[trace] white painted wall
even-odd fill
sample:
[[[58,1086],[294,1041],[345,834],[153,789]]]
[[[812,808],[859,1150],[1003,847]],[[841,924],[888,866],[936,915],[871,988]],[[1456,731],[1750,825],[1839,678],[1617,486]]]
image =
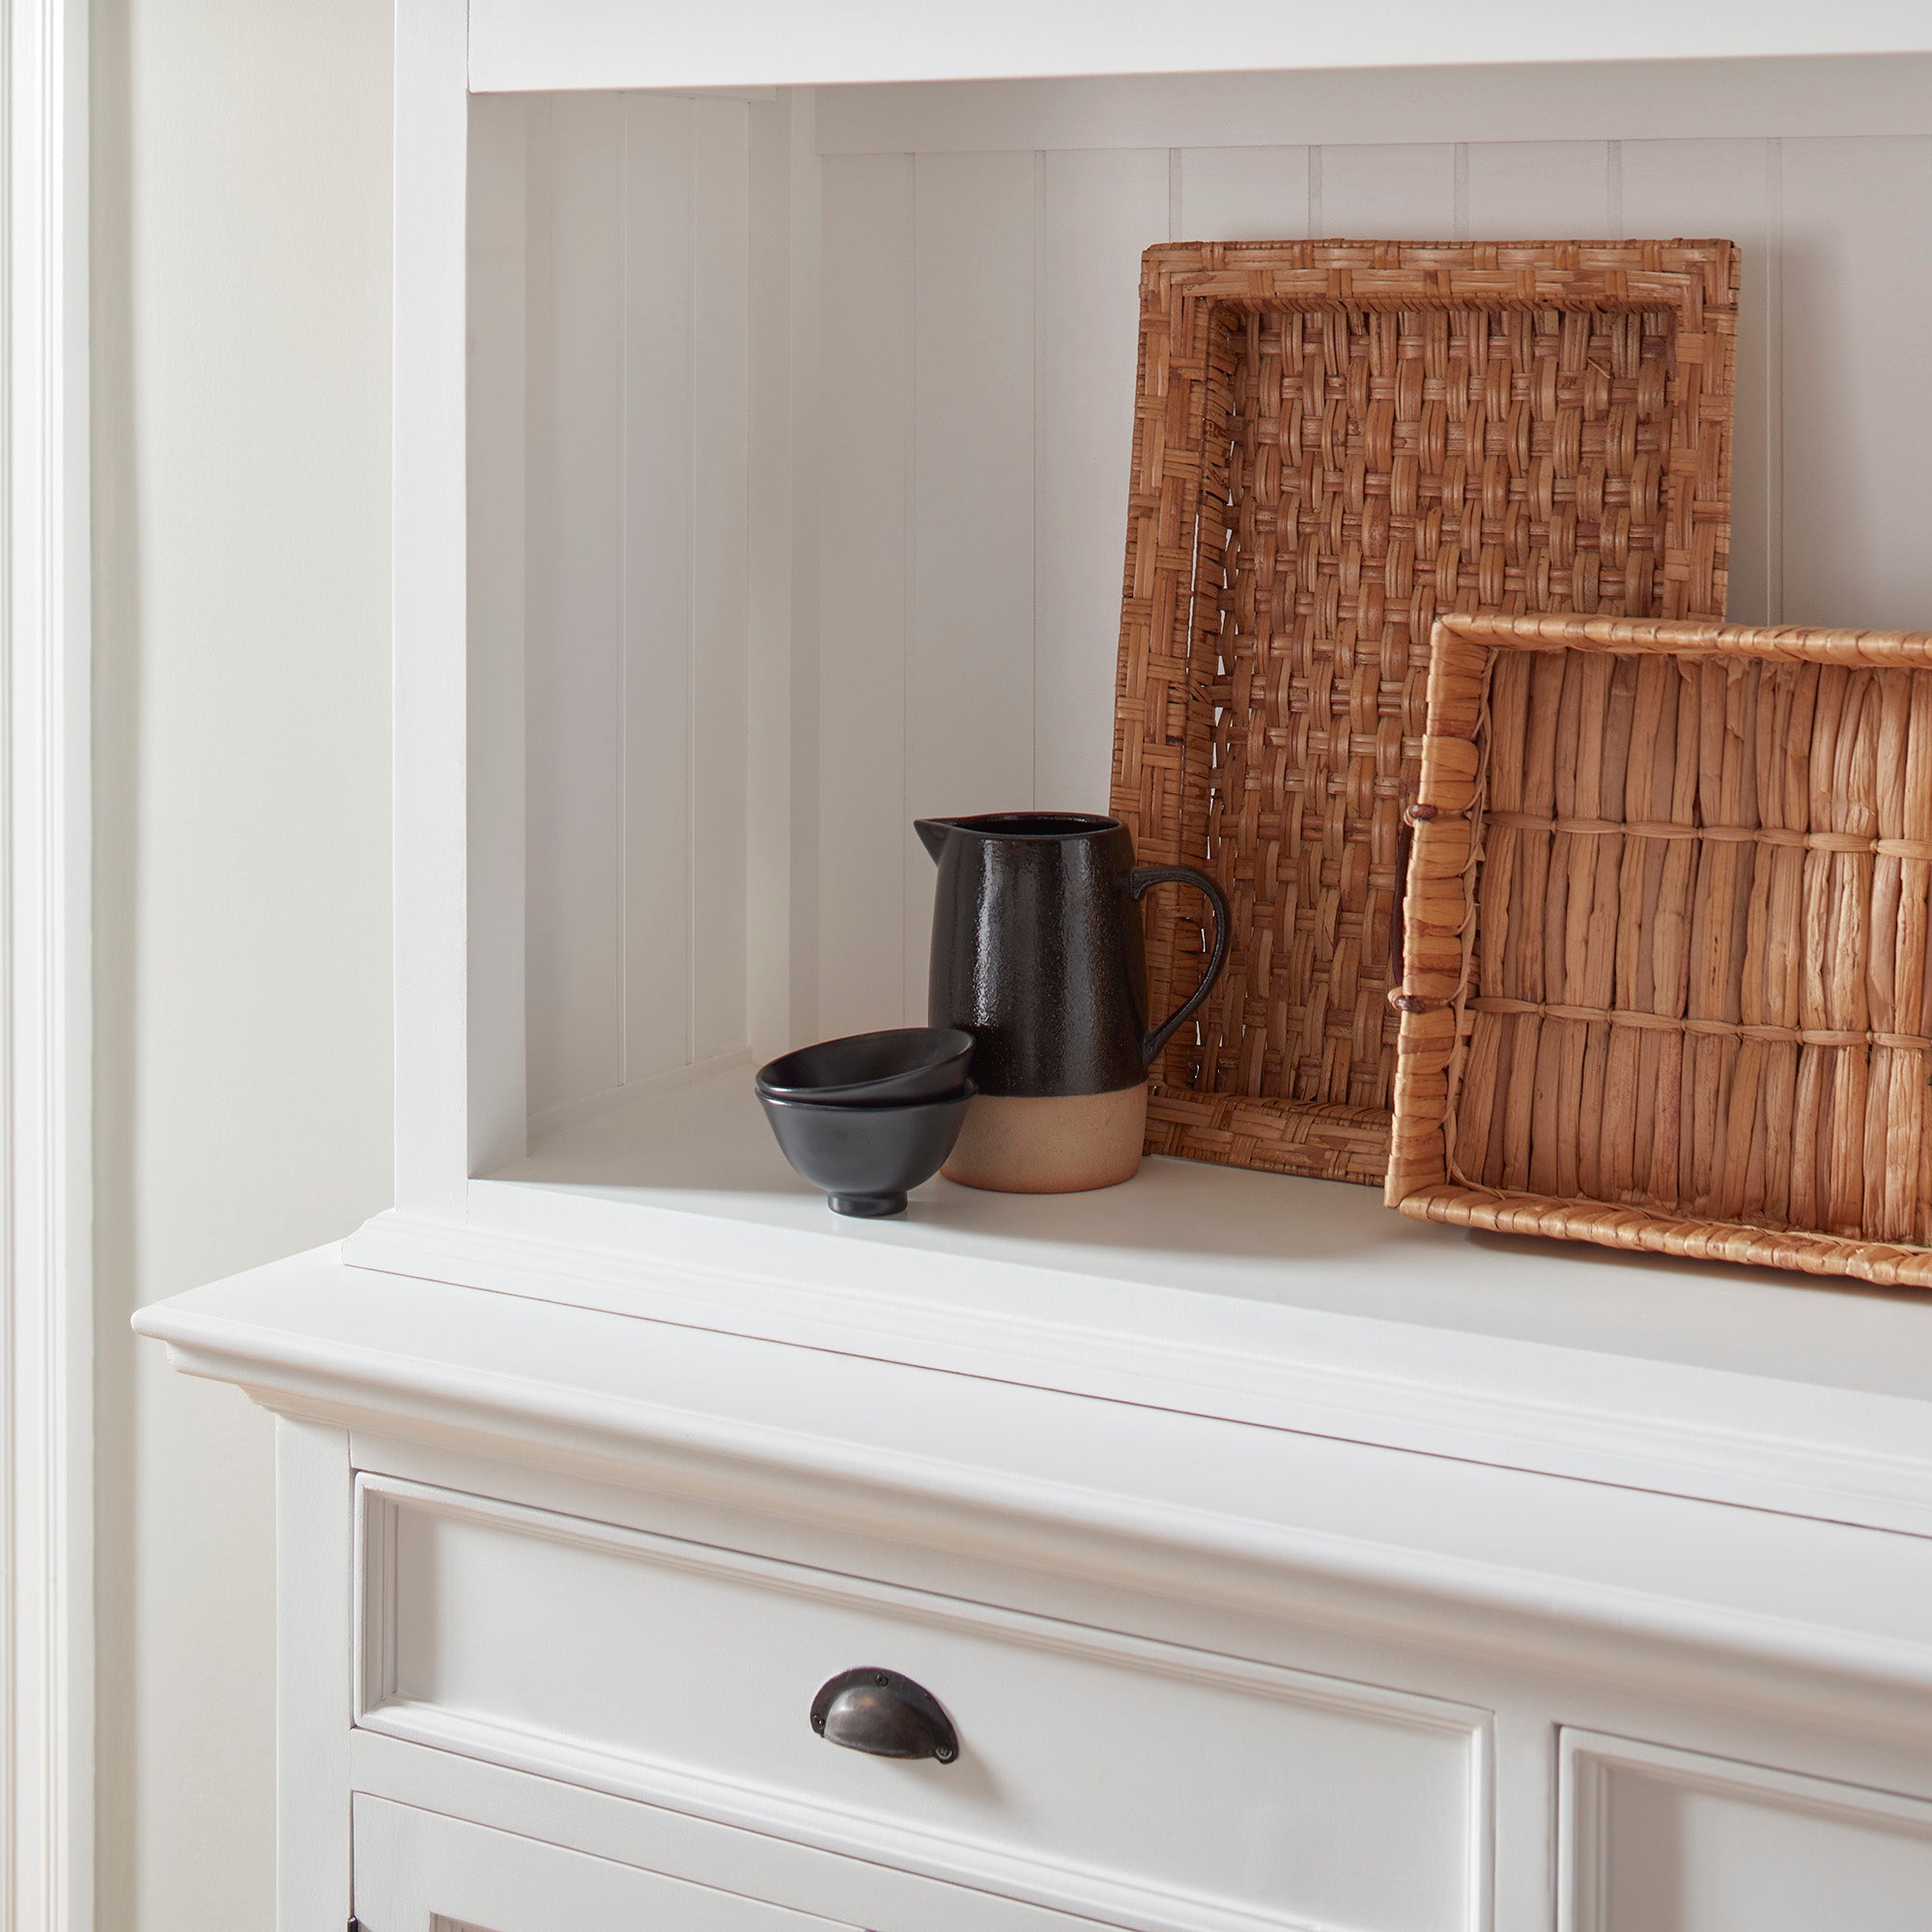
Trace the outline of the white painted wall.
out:
[[[99,1925],[103,1932],[263,1932],[271,1916],[271,1462],[269,1421],[230,1390],[185,1380],[126,1329],[133,1306],[339,1234],[389,1199],[387,498],[390,28],[387,0],[95,0],[98,635]]]

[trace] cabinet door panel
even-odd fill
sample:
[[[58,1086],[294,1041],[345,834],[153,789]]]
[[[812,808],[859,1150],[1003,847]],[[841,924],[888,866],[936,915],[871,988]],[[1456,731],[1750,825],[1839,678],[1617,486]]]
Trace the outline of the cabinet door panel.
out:
[[[1827,1926],[1856,1927],[1858,1932],[1923,1932],[1932,1921],[1932,1803],[1887,1792],[1613,1738],[1565,1731],[1564,1760],[1569,1807],[1561,1932],[1816,1932]]]
[[[838,1932],[830,1919],[696,1885],[376,1799],[358,1796],[355,1805],[355,1913],[362,1932]]]

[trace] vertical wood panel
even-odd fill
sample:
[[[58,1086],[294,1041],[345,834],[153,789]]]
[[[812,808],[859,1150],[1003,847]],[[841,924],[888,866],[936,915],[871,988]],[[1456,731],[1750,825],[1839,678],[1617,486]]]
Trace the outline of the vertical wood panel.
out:
[[[526,102],[520,97],[496,97],[473,101],[470,112],[469,258],[468,588],[469,592],[468,847],[469,1143],[470,1172],[487,1172],[525,1154],[527,1123],[526,1059],[525,774],[526,734],[525,701],[527,314]]]
[[[1778,591],[1781,486],[1777,458],[1781,405],[1776,377],[1779,361],[1778,246],[1770,196],[1771,144],[1761,140],[1684,141],[1622,143],[1621,169],[1624,232],[1631,236],[1692,236],[1730,239],[1742,251],[1733,475],[1729,615],[1738,623],[1781,622]]]
[[[1790,622],[1915,628],[1932,621],[1932,545],[1928,545],[1924,453],[1932,444],[1932,384],[1925,380],[1926,322],[1932,297],[1932,138],[1782,141],[1784,471],[1784,620]]]
[[[907,573],[913,362],[912,162],[905,156],[829,157],[822,169],[820,593],[820,1025],[827,1037],[900,1023],[904,1015],[905,889],[908,807],[905,782],[905,662],[909,643]]]
[[[527,686],[527,970],[529,1103],[534,1112],[606,1089],[621,1079],[620,752],[623,546],[622,442],[617,409],[624,368],[619,101],[613,96],[562,97],[536,110],[532,125],[530,382],[531,481]]]
[[[354,1479],[346,1431],[277,1414],[275,1421],[275,1630],[280,1665],[275,1674],[276,1852],[276,1926],[287,1932],[340,1932],[352,1886],[349,1743],[355,1697],[349,1580],[354,1574]]]
[[[817,298],[822,241],[812,97],[805,90],[748,110],[749,189],[747,571],[747,1019],[753,1057],[765,1060],[794,1042],[818,1037],[818,864],[817,508],[822,492],[817,427],[821,370]]]
[[[399,112],[393,181],[393,611],[399,640],[393,679],[396,1063],[395,1179],[398,1206],[409,1214],[462,1215],[471,1167],[464,1087],[468,1072],[464,910],[468,650],[465,438],[467,317],[466,11],[460,0],[420,0],[396,19],[394,74]],[[10,244],[31,250],[37,238],[21,233]],[[10,503],[10,519],[25,519],[29,506]],[[15,896],[27,890],[24,875],[10,887]],[[28,83],[16,69],[15,94]]]
[[[1063,152],[1046,156],[1037,314],[1038,378],[1036,532],[1035,796],[1045,809],[1104,811],[1107,806],[1137,351],[1139,269],[1142,250],[1165,235],[1169,175],[1165,150]]]
[[[747,116],[743,103],[708,99],[692,104],[691,257],[693,279],[692,465],[696,524],[693,556],[693,734],[688,794],[691,813],[691,1055],[697,1060],[742,1048],[748,1038],[747,1016],[747,519],[750,183]],[[630,838],[635,846],[649,829],[634,821]],[[638,958],[641,936],[632,933],[632,955]]]
[[[1594,239],[1612,237],[1607,144],[1601,142],[1503,142],[1470,144],[1466,151],[1466,234],[1482,240]]]
[[[915,164],[915,282],[913,636],[907,669],[907,804],[910,816],[1028,808],[1034,797],[1034,264],[1037,163],[1029,154],[920,156]],[[901,836],[908,880],[905,944],[906,1010],[918,1016],[923,1009],[928,940],[924,913],[930,902],[931,864],[906,826]]]
[[[1500,1698],[1493,1721],[1492,1826],[1488,1840],[1492,1893],[1489,1914],[1474,1918],[1488,1932],[1550,1932],[1552,1880],[1556,1863],[1557,1797],[1548,1725],[1545,1712],[1531,1701]]]
[[[1262,241],[1304,239],[1308,232],[1308,150],[1303,146],[1187,149],[1180,154],[1180,201],[1179,241]]]
[[[1319,177],[1320,219],[1318,233],[1336,238],[1420,240],[1454,239],[1456,231],[1456,156],[1451,144],[1325,146],[1320,152]]]
[[[690,781],[694,725],[692,565],[694,538],[693,455],[692,102],[634,96],[624,98],[622,274],[626,355],[621,386],[608,401],[622,422],[624,456],[621,498],[624,529],[622,731],[624,774],[618,801],[623,845],[624,1057],[619,1081],[646,1079],[684,1065],[689,1058],[692,1001]]]

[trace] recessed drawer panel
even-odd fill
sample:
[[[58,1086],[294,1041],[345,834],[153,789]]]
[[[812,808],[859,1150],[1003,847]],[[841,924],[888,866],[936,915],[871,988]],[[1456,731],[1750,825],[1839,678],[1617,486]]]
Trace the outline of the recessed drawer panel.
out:
[[[1726,1759],[1568,1729],[1563,1734],[1563,1765],[1569,1799],[1561,1932],[1818,1932],[1838,1926],[1859,1932],[1924,1932],[1932,1923],[1932,1804],[1909,1797]]]
[[[1489,1729],[1483,1712],[379,1478],[362,1478],[360,1723],[416,1741],[1136,1927],[1322,1927],[1337,1932],[1450,1932],[1478,1925],[1487,1886]],[[820,1685],[858,1664],[902,1673],[929,1690],[958,1730],[957,1761],[895,1760],[833,1747],[812,1731],[809,1712]]]

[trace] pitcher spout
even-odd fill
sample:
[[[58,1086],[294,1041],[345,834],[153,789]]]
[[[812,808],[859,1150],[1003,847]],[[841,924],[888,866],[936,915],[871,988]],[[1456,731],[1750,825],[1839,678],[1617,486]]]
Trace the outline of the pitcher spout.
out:
[[[935,864],[939,862],[948,841],[955,829],[955,821],[936,818],[915,820],[914,828],[923,844]]]

